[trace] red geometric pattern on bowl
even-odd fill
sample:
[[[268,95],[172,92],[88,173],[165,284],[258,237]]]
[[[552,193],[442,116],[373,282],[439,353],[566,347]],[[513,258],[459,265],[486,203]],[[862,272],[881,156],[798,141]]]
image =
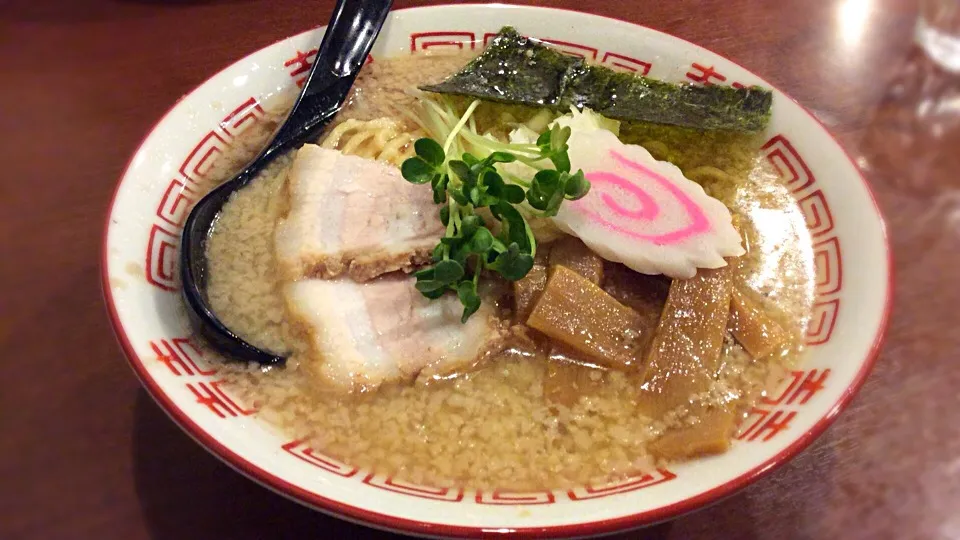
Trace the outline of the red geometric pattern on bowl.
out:
[[[740,424],[736,440],[751,442],[767,442],[788,428],[791,422],[797,415],[798,409],[808,402],[813,396],[825,388],[825,384],[832,370],[824,369],[796,370],[790,372],[790,376],[781,385],[775,396],[765,396],[750,410]]]
[[[603,54],[600,64],[616,70],[635,72],[643,76],[647,75],[652,67],[652,63],[629,57],[621,54],[608,51]]]
[[[180,230],[189,208],[197,197],[190,185],[201,180],[220,157],[228,152],[236,137],[263,118],[264,112],[256,98],[250,97],[229,113],[197,142],[178,168],[180,176],[172,179],[156,207],[156,220],[150,232],[146,256],[147,282],[167,291],[175,290],[175,265]],[[829,206],[810,169],[786,137],[777,134],[762,146],[763,154],[796,198],[814,238],[817,298],[807,336],[807,345],[817,345],[829,341],[839,309],[839,293],[842,287],[841,251]],[[585,501],[631,492],[677,479],[676,473],[662,469],[596,486],[588,485],[567,490],[522,493],[499,490],[475,490],[469,498],[463,488],[441,488],[419,485],[378,474],[361,474],[361,470],[311,448],[302,441],[295,440],[280,445],[284,452],[325,472],[345,478],[355,478],[372,487],[408,496],[446,502],[471,502],[482,505],[521,506],[554,504],[559,501]],[[218,371],[203,358],[202,352],[187,338],[156,339],[149,344],[157,358],[174,376],[187,378],[186,389],[217,418],[225,420],[254,414],[256,408],[245,408],[221,387],[222,381],[211,379]],[[830,369],[812,369],[807,371],[792,371],[776,396],[763,398],[742,421],[736,439],[745,442],[766,442],[789,427],[801,407],[823,388],[830,375]],[[595,60],[612,68],[648,74],[653,64],[617,53],[566,41],[543,39],[568,54]],[[440,48],[474,49],[477,43],[476,34],[468,31],[417,32],[410,36],[411,52]],[[316,54],[314,50],[300,51],[284,62],[289,76],[301,86]],[[693,62],[685,76],[691,81],[708,85],[728,80],[712,67]],[[485,33],[482,40],[484,46],[494,33]]]
[[[832,298],[834,299],[824,300],[817,299],[812,307],[811,317],[806,334],[806,345],[811,346],[820,345],[827,342],[832,334],[838,317],[840,306],[840,298]]]
[[[598,486],[588,485],[568,490],[567,495],[571,501],[579,501],[595,499],[633,491],[670,481],[676,478],[675,474],[665,469],[658,469],[652,472],[643,474],[641,476],[623,479]]]
[[[500,490],[494,490],[492,491],[477,491],[475,498],[476,504],[497,505],[522,505],[526,506],[533,505],[552,504],[556,501],[556,497],[552,491],[526,492],[512,492]]]
[[[464,500],[464,492],[463,488],[444,487],[440,488],[419,485],[396,479],[390,476],[386,476],[377,474],[369,474],[363,479],[363,483],[380,489],[414,497],[439,501],[450,502],[460,502]]]
[[[148,239],[145,258],[145,270],[147,282],[163,290],[170,291],[176,290],[175,270],[181,229],[191,204],[195,201],[196,195],[189,185],[201,182],[219,158],[227,152],[236,138],[263,118],[264,112],[257,98],[251,96],[230,112],[212,129],[203,135],[181,163],[178,169],[180,176],[172,179],[165,190],[155,210],[156,221],[151,229]]]
[[[156,356],[156,360],[166,366],[174,376],[209,376],[217,373],[217,369],[213,367],[205,360],[201,351],[189,338],[174,338],[169,340],[161,339],[148,343]]]
[[[476,46],[476,34],[471,31],[433,31],[429,32],[410,33],[410,51],[413,53],[420,51],[436,50],[441,49],[449,51],[456,50],[474,50]]]
[[[157,208],[155,214],[169,225],[175,228],[181,228],[195,199],[195,195],[192,189],[188,185],[177,179],[173,179],[164,193]]]
[[[145,261],[145,270],[147,282],[166,291],[172,291],[176,290],[175,272],[179,241],[179,230],[172,231],[159,224],[153,224],[149,233]]]
[[[835,222],[827,200],[822,191],[817,187],[815,177],[793,145],[785,136],[779,134],[774,136],[762,146],[763,154],[797,201],[813,240],[814,260],[816,275],[815,291],[816,295],[811,319],[806,332],[805,342],[809,346],[821,345],[830,340],[840,309],[840,296],[843,280],[842,250],[838,236],[834,231]]]
[[[837,237],[833,236],[825,240],[815,242],[813,247],[816,275],[815,287],[819,296],[828,296],[840,291],[843,283],[842,267],[840,263],[840,246]]]
[[[359,472],[359,468],[350,466],[334,458],[327,456],[315,451],[300,440],[295,440],[282,445],[282,449],[295,457],[312,465],[342,477],[348,478],[355,475]]]
[[[766,159],[777,172],[781,179],[792,193],[798,193],[805,192],[815,181],[812,173],[792,145],[785,137],[779,135],[770,139],[763,147]]]
[[[690,81],[708,86],[717,83],[727,81],[727,77],[718,72],[712,65],[706,66],[694,61],[685,75]],[[729,83],[733,88],[743,88],[746,86],[739,82],[734,81]]]
[[[218,372],[205,359],[200,349],[189,338],[181,337],[169,339],[159,339],[148,342],[157,362],[163,364],[174,376],[190,379],[185,384],[186,389],[192,393],[197,403],[204,406],[215,416],[222,419],[248,416],[256,412],[256,407],[246,408],[234,398],[222,387],[224,381],[211,378]]]
[[[192,150],[180,166],[179,171],[182,176],[192,182],[198,182],[203,179],[216,160],[229,145],[227,136],[222,133],[222,123],[217,129],[209,131]]]
[[[617,480],[598,486],[589,485],[568,490],[548,490],[528,492],[518,492],[506,490],[472,490],[472,498],[463,487],[434,487],[396,479],[392,476],[370,473],[362,478],[362,482],[370,486],[395,493],[421,498],[446,502],[466,502],[471,501],[483,505],[515,506],[547,505],[556,503],[561,499],[565,501],[578,501],[591,500],[638,490],[669,481],[678,476],[666,469],[659,469],[652,472]],[[311,448],[299,439],[281,445],[282,450],[311,465],[345,478],[355,477],[360,469],[348,465],[337,459]]]
[[[248,416],[256,413],[256,408],[246,409],[235,401],[221,386],[225,381],[221,380],[214,380],[216,381],[188,383],[186,385],[187,389],[195,396],[197,403],[205,406],[214,414],[221,418]]]

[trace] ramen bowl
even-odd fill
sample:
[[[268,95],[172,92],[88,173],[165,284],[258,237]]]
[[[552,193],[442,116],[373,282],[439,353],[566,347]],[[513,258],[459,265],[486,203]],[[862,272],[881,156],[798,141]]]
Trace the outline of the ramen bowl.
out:
[[[200,184],[220,170],[237,165],[229,160],[246,132],[264,121],[267,104],[295,93],[308,69],[323,27],[279,41],[244,58],[216,74],[176,103],[145,137],[121,178],[108,214],[103,250],[103,289],[115,332],[133,369],[153,398],[199,444],[246,476],[291,499],[327,513],[380,528],[430,536],[461,537],[493,532],[526,536],[583,536],[642,526],[678,516],[729,495],[784,464],[818,437],[845,407],[870,372],[886,326],[891,300],[890,253],[882,219],[867,185],[842,148],[808,111],[774,88],[773,109],[760,154],[778,174],[796,199],[812,238],[816,278],[813,314],[805,336],[807,354],[803,365],[788,373],[781,385],[749,410],[728,453],[677,464],[607,483],[531,492],[419,485],[359,468],[288,437],[256,416],[254,406],[237,399],[220,380],[217,364],[204,358],[185,320],[176,278],[180,231]],[[773,86],[740,66],[692,43],[639,25],[579,12],[503,5],[457,5],[398,10],[390,16],[369,59],[449,50],[478,50],[505,24],[567,52],[606,66],[671,81]]]

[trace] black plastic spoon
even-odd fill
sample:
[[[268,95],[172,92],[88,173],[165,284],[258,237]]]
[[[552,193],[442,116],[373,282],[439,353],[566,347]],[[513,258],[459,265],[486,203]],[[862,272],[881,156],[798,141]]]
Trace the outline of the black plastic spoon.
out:
[[[201,199],[193,208],[185,223],[181,242],[180,269],[183,296],[192,326],[210,345],[232,359],[270,365],[285,362],[282,354],[261,350],[242,339],[224,325],[211,310],[206,296],[206,243],[214,223],[223,205],[232,193],[248,184],[272,159],[315,138],[341,108],[387,16],[393,0],[338,0],[314,62],[300,95],[282,125],[277,129],[272,140],[259,155],[232,179],[223,183]]]

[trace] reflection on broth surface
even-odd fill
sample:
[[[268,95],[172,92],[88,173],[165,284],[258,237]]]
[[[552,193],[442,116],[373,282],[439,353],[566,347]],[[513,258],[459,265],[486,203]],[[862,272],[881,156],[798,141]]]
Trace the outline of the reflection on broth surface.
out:
[[[638,274],[622,265],[601,260],[573,238],[548,243],[549,222],[531,222],[542,245],[532,272],[512,286],[491,280],[482,293],[495,330],[478,360],[445,365],[403,360],[414,367],[376,384],[360,384],[352,393],[316,374],[317,347],[330,333],[305,327],[304,319],[290,314],[290,285],[282,280],[273,245],[277,223],[288,215],[291,155],[279,160],[226,204],[208,244],[210,301],[222,322],[257,346],[294,352],[286,368],[268,370],[227,362],[222,371],[236,396],[259,407],[258,415],[285,433],[350,464],[395,475],[415,483],[527,490],[562,487],[629,475],[655,466],[659,460],[681,459],[725,450],[739,415],[801,358],[800,340],[812,304],[813,264],[810,238],[795,202],[757,156],[755,137],[624,122],[619,136],[624,143],[642,145],[656,158],[670,161],[731,209],[748,252],[721,270],[701,271],[689,283]],[[411,89],[449,74],[464,64],[466,56],[414,56],[379,60],[365,67],[350,103],[336,122],[357,121],[343,128],[324,146],[396,164],[412,154],[408,143],[423,134],[409,116],[417,101]],[[476,110],[476,129],[503,139],[520,122],[538,122],[536,109],[484,103]],[[649,391],[657,385],[653,365],[665,376],[694,368],[696,380],[686,381],[684,392],[651,406]],[[327,320],[359,316],[375,338],[400,325],[368,310],[357,315],[348,305],[328,305]],[[689,349],[718,355],[686,368],[664,335],[696,340],[709,333],[710,343],[689,343]],[[684,330],[684,316],[708,317],[710,329],[698,324]],[[722,274],[723,283],[696,290],[695,281]],[[607,307],[567,314],[581,303],[595,301]],[[593,328],[616,329],[617,334],[592,336]],[[596,356],[604,347],[623,351],[623,355]],[[265,133],[250,134],[252,148]],[[728,323],[731,298],[735,317]]]

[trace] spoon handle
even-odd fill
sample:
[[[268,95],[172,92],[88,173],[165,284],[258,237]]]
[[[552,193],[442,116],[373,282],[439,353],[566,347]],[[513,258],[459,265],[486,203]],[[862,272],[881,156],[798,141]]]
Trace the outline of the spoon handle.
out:
[[[317,133],[341,107],[346,98],[359,70],[363,65],[392,4],[392,0],[340,0],[337,4],[301,93],[288,116],[276,133],[272,141],[256,161],[265,163],[274,155],[298,146],[314,137]]]

